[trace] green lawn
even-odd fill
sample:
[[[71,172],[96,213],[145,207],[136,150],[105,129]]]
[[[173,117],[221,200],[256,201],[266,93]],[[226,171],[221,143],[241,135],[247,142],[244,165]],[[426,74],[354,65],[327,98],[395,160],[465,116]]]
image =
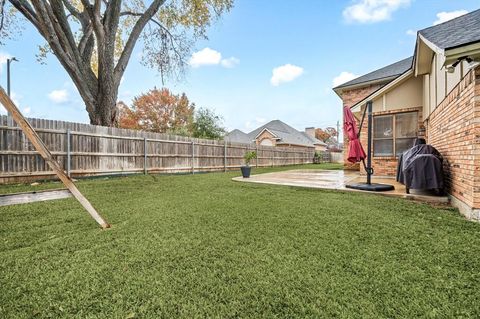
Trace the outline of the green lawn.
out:
[[[113,227],[103,232],[73,199],[62,200],[0,208],[0,318],[73,318],[170,318],[174,317],[327,318],[406,318],[421,317],[454,318],[480,316],[480,224],[466,221],[454,210],[438,209],[422,204],[379,196],[237,182],[230,181],[238,172],[189,175],[142,176],[79,181],[78,186]],[[255,171],[267,172],[276,168]]]

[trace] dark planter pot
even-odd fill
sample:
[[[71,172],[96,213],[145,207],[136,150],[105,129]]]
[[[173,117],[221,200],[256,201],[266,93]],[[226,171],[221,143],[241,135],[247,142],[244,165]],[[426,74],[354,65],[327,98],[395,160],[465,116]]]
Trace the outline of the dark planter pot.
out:
[[[251,167],[249,166],[242,166],[241,169],[243,178],[249,178],[250,176],[251,171]]]

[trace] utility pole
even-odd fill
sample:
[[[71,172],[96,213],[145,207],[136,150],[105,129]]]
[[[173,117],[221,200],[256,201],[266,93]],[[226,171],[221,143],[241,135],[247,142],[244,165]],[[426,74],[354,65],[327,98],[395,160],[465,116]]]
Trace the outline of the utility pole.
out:
[[[11,89],[10,72],[10,66],[11,62],[16,61],[18,62],[18,60],[14,57],[7,59],[7,94],[10,98],[11,94]]]

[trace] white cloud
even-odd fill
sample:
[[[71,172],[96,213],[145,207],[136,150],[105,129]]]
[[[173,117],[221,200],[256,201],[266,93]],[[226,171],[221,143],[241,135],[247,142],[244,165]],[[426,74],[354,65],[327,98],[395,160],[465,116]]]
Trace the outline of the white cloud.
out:
[[[343,71],[337,76],[333,79],[332,83],[333,87],[337,87],[338,86],[345,83],[358,77],[358,76],[354,74],[349,72]]]
[[[466,10],[455,10],[457,11],[444,12],[440,12],[436,14],[437,20],[436,19],[433,23],[433,25],[437,25],[445,22],[463,15],[467,14],[469,12]]]
[[[221,53],[215,50],[211,49],[207,47],[197,52],[193,53],[191,58],[190,59],[189,63],[192,67],[196,68],[205,65],[216,65],[220,63],[221,61]]]
[[[222,59],[222,54],[215,50],[211,49],[207,47],[203,49],[192,54],[192,56],[189,61],[189,63],[192,67],[197,68],[201,66],[216,65],[220,65],[226,68],[232,68],[239,64],[240,60],[234,57]]]
[[[356,0],[353,4],[345,8],[343,12],[343,16],[345,20],[350,23],[373,23],[388,20],[391,18],[392,13],[403,7],[409,6],[412,0]]]
[[[234,57],[229,57],[231,58],[223,59],[222,59],[220,63],[223,67],[228,68],[232,68],[239,64],[240,60]]]
[[[69,99],[68,91],[66,89],[62,89],[60,90],[54,90],[48,94],[48,98],[53,102],[57,104],[61,104],[67,102]]]
[[[272,76],[270,80],[271,84],[274,86],[278,86],[279,84],[288,82],[292,81],[302,75],[304,71],[302,67],[297,66],[290,64],[287,64],[277,67],[272,70]]]
[[[31,112],[31,108],[30,107],[26,107],[23,109],[23,113],[27,115]]]
[[[406,31],[406,34],[412,36],[416,36],[417,34],[418,33],[414,30],[410,29]]]

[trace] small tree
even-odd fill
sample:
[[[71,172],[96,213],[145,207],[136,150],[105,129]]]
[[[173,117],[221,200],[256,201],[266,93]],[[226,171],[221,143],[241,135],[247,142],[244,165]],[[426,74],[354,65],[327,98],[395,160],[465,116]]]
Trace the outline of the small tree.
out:
[[[244,159],[246,167],[247,165],[248,167],[250,163],[253,159],[257,158],[257,153],[254,151],[249,151],[244,154]]]
[[[160,89],[154,88],[148,92],[134,98],[133,102],[132,109],[128,108],[123,102],[118,103],[120,116],[119,120],[119,124],[121,128],[139,129],[147,131],[163,133],[165,132],[188,131],[191,127],[194,110],[194,104],[190,102],[185,94],[177,95],[172,94],[167,88]]]
[[[223,138],[226,132],[225,128],[222,125],[223,120],[221,116],[215,114],[213,111],[206,108],[199,108],[196,112],[194,117],[193,128],[192,136],[198,138],[214,139],[218,139]]]
[[[337,131],[335,128],[331,127],[328,127],[324,129],[318,128],[315,131],[315,137],[325,143],[331,142],[329,143],[335,143],[336,141]]]

